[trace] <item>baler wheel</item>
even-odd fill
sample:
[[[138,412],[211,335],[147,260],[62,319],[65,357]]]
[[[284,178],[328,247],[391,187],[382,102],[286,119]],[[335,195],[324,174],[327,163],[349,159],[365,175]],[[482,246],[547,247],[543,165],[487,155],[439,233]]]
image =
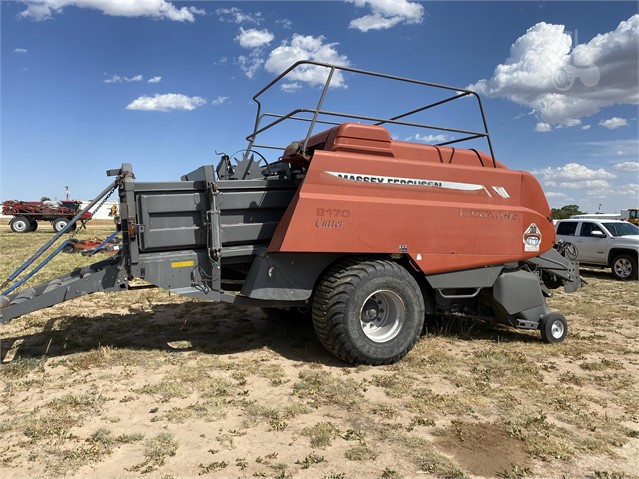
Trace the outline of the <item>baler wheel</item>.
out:
[[[565,318],[562,314],[555,312],[548,314],[542,318],[539,328],[544,342],[553,344],[562,342],[565,338],[567,334],[567,322]]]
[[[38,223],[36,219],[32,217],[27,218],[29,219],[31,226],[31,231],[35,232],[36,231],[38,227]]]
[[[355,364],[377,365],[394,363],[407,354],[413,347],[423,331],[425,307],[421,290],[414,278],[401,266],[393,261],[380,259],[357,258],[341,261],[329,269],[316,289],[313,301],[313,322],[316,333],[323,346],[340,359]]]

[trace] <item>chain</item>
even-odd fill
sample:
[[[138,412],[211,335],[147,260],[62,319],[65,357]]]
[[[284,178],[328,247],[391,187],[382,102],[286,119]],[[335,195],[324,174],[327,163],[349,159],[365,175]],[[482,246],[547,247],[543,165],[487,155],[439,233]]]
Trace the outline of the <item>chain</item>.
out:
[[[108,200],[115,191],[119,185],[116,184],[110,191],[94,209],[90,214],[89,218],[85,220],[81,220],[82,224],[79,228],[76,228],[66,241],[73,239],[79,232],[82,228],[86,228],[86,222],[90,221],[93,217],[94,213],[98,211]]]

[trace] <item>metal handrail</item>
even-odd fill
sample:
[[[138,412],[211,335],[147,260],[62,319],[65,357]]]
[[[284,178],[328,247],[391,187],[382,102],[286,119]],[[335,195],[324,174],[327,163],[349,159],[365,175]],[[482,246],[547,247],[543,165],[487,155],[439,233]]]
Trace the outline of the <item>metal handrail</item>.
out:
[[[436,144],[436,146],[443,146],[479,138],[485,138],[487,142],[493,164],[496,168],[496,162],[481,99],[477,93],[471,90],[414,79],[342,66],[307,60],[303,60],[295,63],[275,78],[253,96],[253,100],[257,106],[256,118],[253,131],[246,138],[249,144],[247,151],[257,146],[255,142],[257,136],[275,126],[288,119],[306,121],[311,123],[303,143],[305,149],[317,123],[324,124],[336,124],[321,120],[320,115],[374,122],[375,125],[394,124],[432,130],[453,132],[463,134],[468,136]],[[336,70],[403,82],[455,92],[453,96],[447,98],[389,118],[382,118],[322,110],[322,106],[326,97],[330,84]],[[293,71],[303,65],[321,67],[329,69],[316,109],[298,108],[284,115],[269,113],[262,113],[262,104],[258,98]],[[399,120],[434,107],[469,96],[476,98],[483,126],[483,132],[479,132],[447,127],[403,121]],[[311,119],[296,117],[300,113],[310,113],[314,116]],[[261,127],[262,120],[268,116],[276,119]],[[282,149],[281,147],[258,145],[265,148]]]

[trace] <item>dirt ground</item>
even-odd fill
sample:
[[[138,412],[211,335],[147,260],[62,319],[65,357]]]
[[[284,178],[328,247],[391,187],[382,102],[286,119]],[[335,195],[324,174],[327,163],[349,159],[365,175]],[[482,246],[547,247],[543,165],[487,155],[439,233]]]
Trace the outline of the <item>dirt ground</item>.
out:
[[[352,367],[330,356],[315,338],[312,324],[267,318],[263,311],[185,299],[157,289],[92,295],[19,318],[0,328],[0,478],[198,478],[446,478],[450,477],[625,478],[637,477],[639,451],[638,338],[639,295],[636,282],[616,282],[605,272],[583,272],[588,284],[575,294],[558,293],[549,303],[568,318],[569,336],[562,345],[542,344],[538,333],[454,319],[438,322],[407,357],[392,367]]]

